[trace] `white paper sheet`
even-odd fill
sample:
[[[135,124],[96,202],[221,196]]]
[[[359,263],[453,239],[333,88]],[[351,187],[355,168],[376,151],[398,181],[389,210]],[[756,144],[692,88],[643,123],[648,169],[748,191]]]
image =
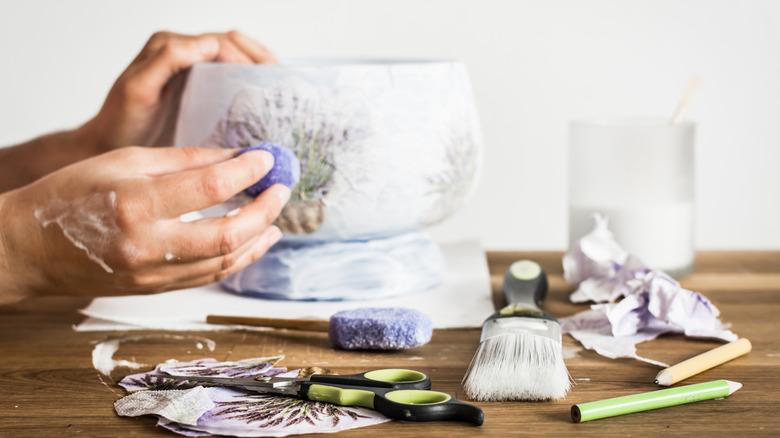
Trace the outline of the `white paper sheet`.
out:
[[[322,302],[281,301],[244,297],[224,291],[216,284],[207,286],[152,295],[95,298],[81,313],[90,317],[74,328],[78,331],[131,330],[138,329],[193,330],[209,331],[231,329],[231,326],[207,324],[205,320],[208,314],[286,318],[302,318],[327,319],[337,311],[362,307],[409,307],[427,313],[432,319],[434,328],[480,328],[484,320],[494,312],[488,267],[484,252],[476,241],[466,241],[441,246],[447,265],[446,277],[439,287],[429,291],[381,300]]]

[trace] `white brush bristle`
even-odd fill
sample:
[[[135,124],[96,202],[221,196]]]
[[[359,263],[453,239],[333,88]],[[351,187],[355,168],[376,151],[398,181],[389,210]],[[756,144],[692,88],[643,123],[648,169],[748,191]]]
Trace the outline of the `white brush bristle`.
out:
[[[562,399],[571,388],[571,379],[563,359],[561,344],[547,337],[530,334],[520,334],[514,333],[487,339],[480,344],[463,381],[464,388],[469,398],[478,401],[528,400],[533,401]]]

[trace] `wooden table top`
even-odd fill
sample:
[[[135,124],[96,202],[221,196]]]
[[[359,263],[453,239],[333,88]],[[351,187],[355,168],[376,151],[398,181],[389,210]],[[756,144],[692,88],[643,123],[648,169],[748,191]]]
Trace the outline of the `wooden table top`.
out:
[[[407,351],[371,353],[332,350],[325,334],[280,331],[260,332],[211,332],[187,333],[155,331],[112,332],[74,332],[72,327],[84,318],[76,311],[88,304],[89,298],[43,297],[0,308],[0,436],[48,436],[73,433],[82,436],[177,436],[154,425],[157,420],[149,416],[136,418],[118,417],[112,405],[125,391],[115,383],[125,375],[139,371],[117,367],[108,379],[93,368],[91,352],[97,343],[111,339],[125,339],[113,358],[130,360],[152,366],[172,358],[185,361],[209,356],[222,361],[285,354],[282,366],[324,366],[340,374],[387,367],[414,368],[431,375],[434,389],[466,399],[460,383],[479,342],[480,330],[436,330],[430,344]],[[753,341],[752,353],[688,379],[685,384],[725,379],[744,383],[744,387],[726,399],[708,401],[577,424],[571,421],[569,410],[573,404],[656,390],[653,380],[660,368],[637,360],[604,358],[590,351],[580,351],[566,363],[576,385],[564,400],[549,402],[509,402],[477,403],[485,412],[485,424],[480,427],[454,422],[416,423],[393,422],[342,432],[338,436],[461,437],[535,435],[624,435],[653,436],[665,433],[688,434],[780,434],[780,417],[774,411],[774,403],[780,403],[780,344],[777,321],[780,317],[780,251],[746,252],[699,252],[695,273],[682,281],[683,287],[703,293],[721,310],[721,320],[731,323],[734,332]],[[538,260],[548,273],[552,289],[543,307],[556,317],[564,317],[588,307],[568,302],[569,286],[562,280],[561,252],[488,252],[494,296],[500,289],[502,275],[511,262],[522,257]],[[722,344],[715,342],[670,335],[639,345],[639,355],[673,364]],[[209,338],[217,344],[213,352],[203,347],[201,338]],[[564,336],[564,347],[575,349],[578,345],[570,336]]]

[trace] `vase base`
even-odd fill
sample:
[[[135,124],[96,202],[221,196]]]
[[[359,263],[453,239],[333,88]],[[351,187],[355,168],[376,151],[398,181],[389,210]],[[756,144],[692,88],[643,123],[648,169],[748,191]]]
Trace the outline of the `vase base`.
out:
[[[439,247],[425,231],[415,231],[395,236],[366,240],[311,242],[280,242],[270,249],[262,258],[221,282],[221,286],[226,290],[243,295],[272,299],[316,301],[371,300],[403,295],[428,290],[440,284],[445,272],[444,258]]]

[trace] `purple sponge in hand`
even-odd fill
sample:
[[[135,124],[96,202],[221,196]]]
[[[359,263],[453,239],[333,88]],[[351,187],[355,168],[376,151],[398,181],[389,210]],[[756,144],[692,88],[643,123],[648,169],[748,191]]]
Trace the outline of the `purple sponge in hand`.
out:
[[[337,348],[352,350],[357,349],[392,350],[407,349],[422,345],[430,341],[433,328],[432,321],[429,316],[417,310],[404,308],[361,308],[357,309],[341,311],[331,316],[329,324],[329,338],[332,345]]]
[[[274,158],[274,164],[272,169],[259,181],[243,191],[249,196],[256,197],[266,189],[271,186],[278,183],[285,185],[292,190],[300,179],[301,169],[299,161],[296,155],[290,148],[267,141],[246,148],[240,151],[238,155],[255,150],[264,150],[270,152]]]

